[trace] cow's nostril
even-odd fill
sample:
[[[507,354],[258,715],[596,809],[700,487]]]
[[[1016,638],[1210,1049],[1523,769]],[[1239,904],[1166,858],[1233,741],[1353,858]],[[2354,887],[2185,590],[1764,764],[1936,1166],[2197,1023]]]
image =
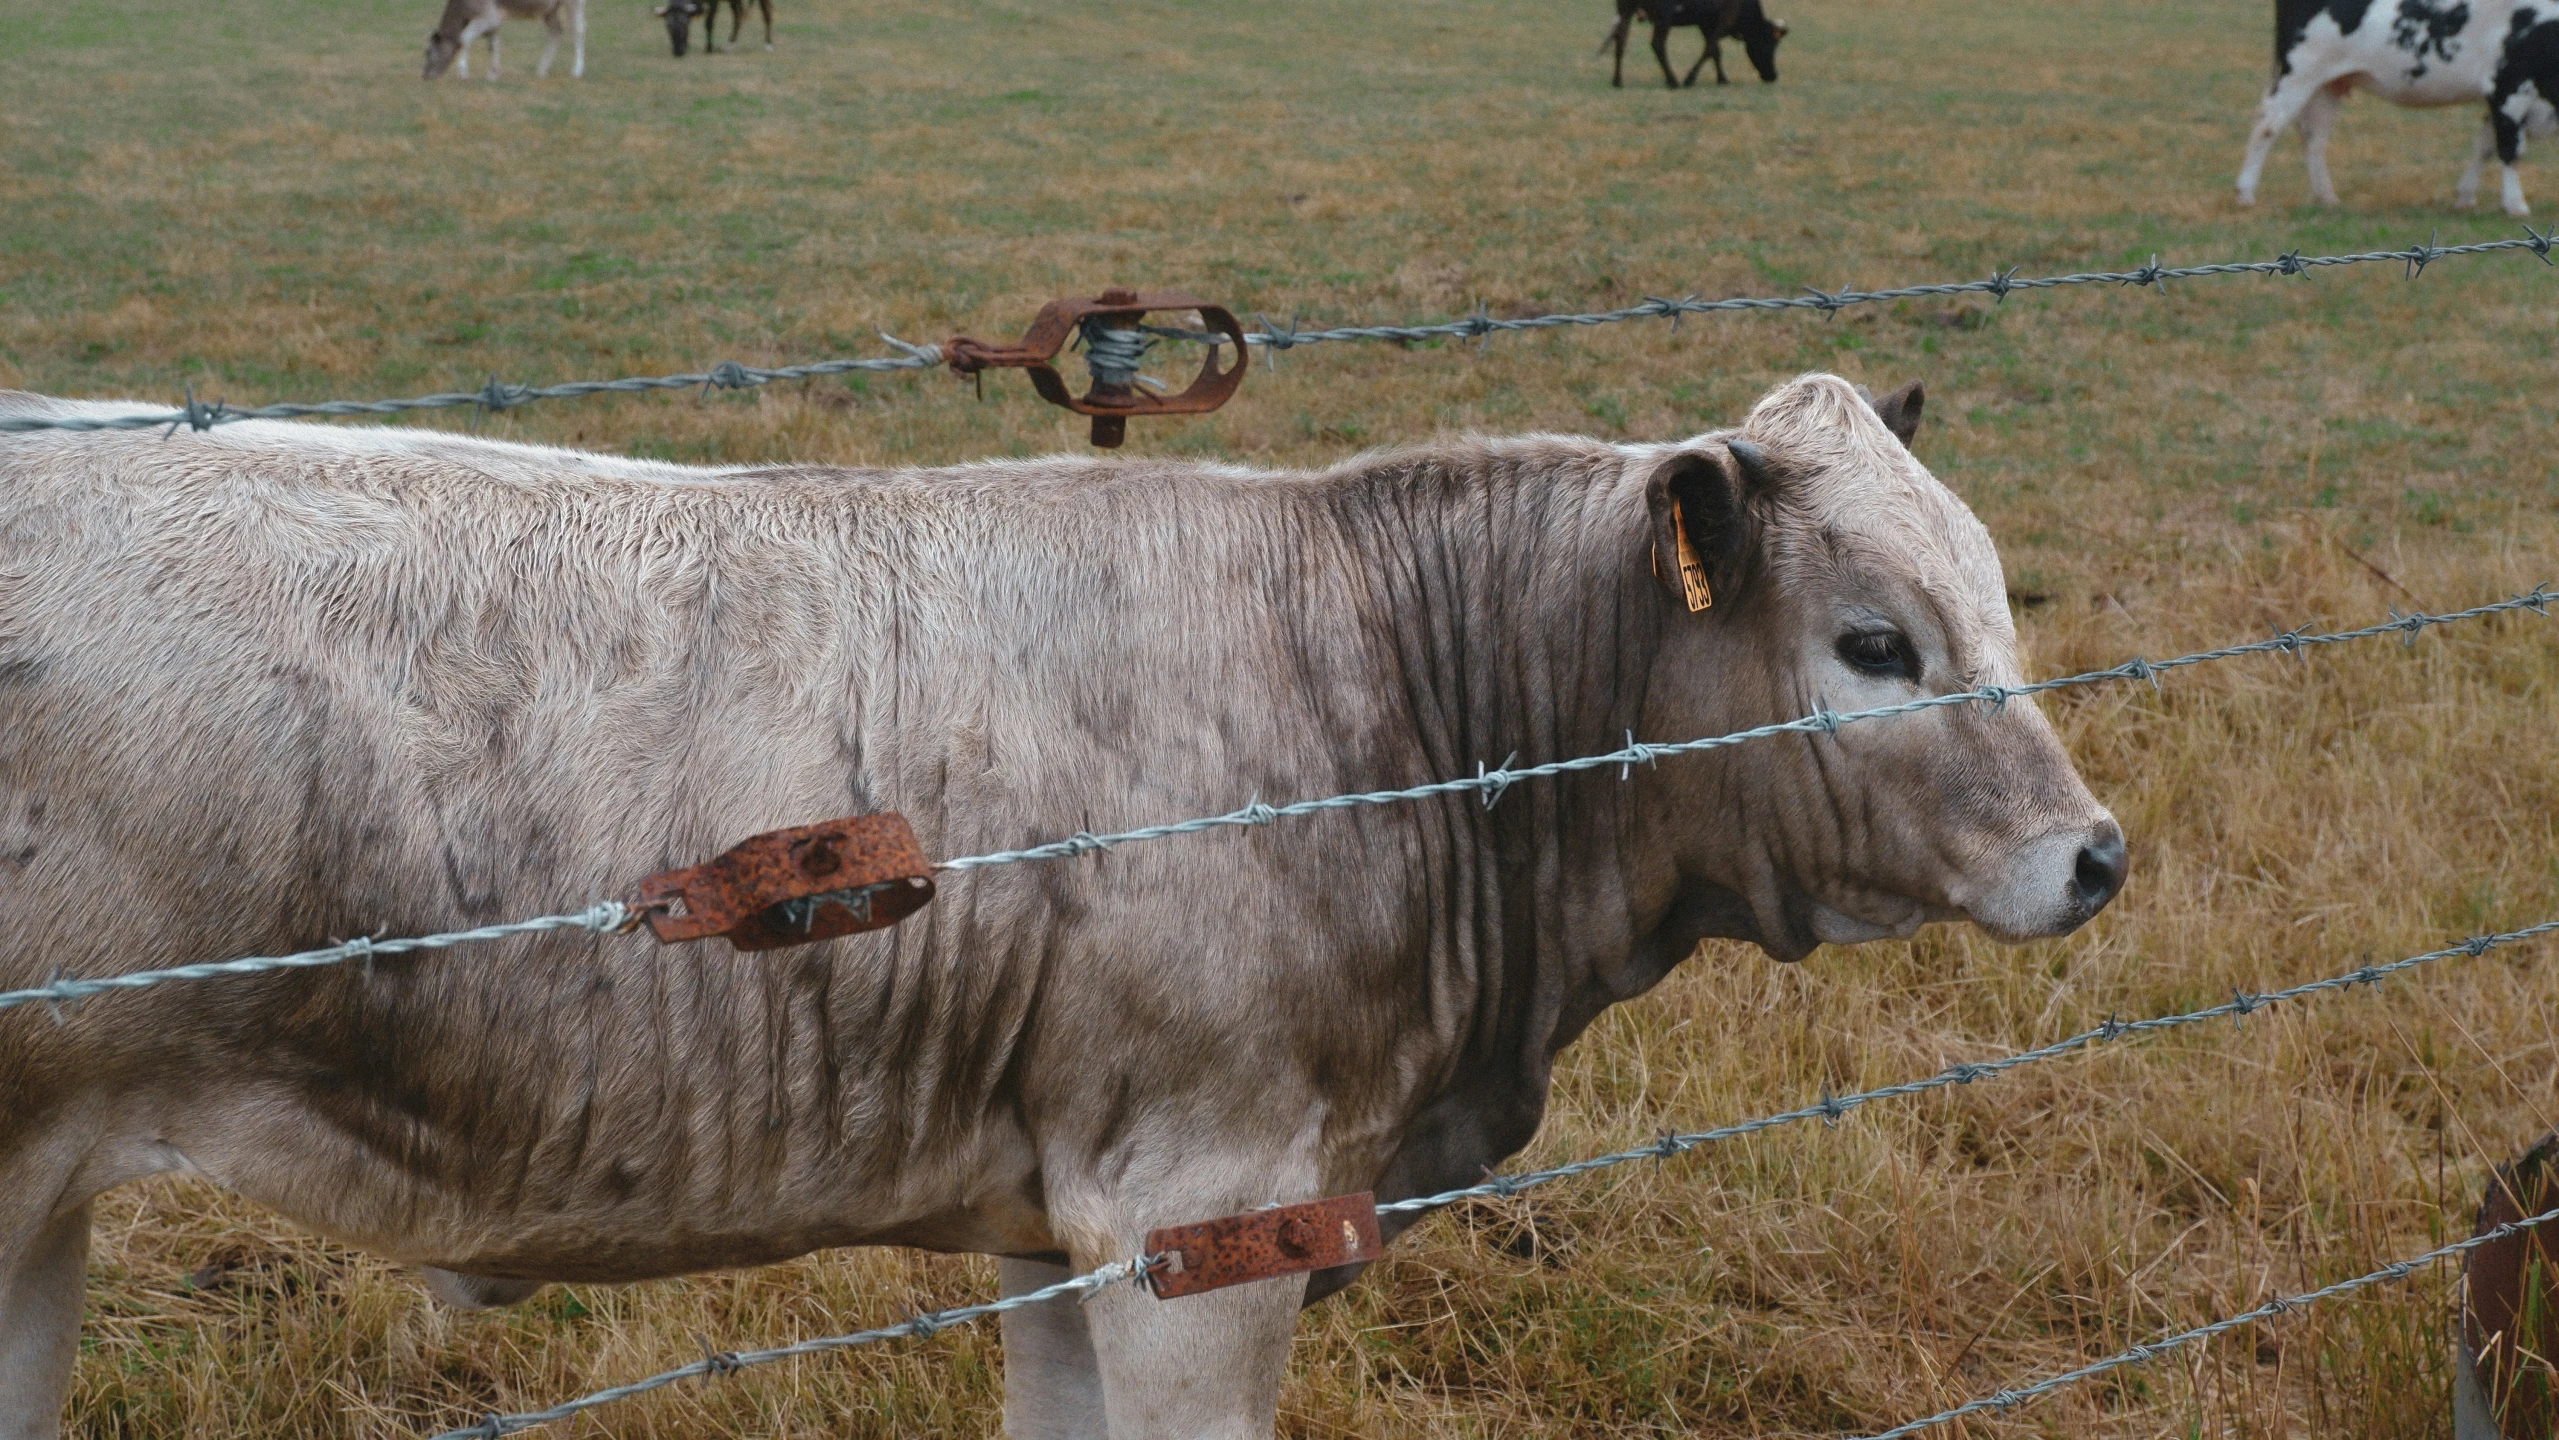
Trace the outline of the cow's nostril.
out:
[[[2092,916],[2105,907],[2121,889],[2128,871],[2128,853],[2120,832],[2110,823],[2087,845],[2080,850],[2074,867],[2073,890],[2085,916]]]

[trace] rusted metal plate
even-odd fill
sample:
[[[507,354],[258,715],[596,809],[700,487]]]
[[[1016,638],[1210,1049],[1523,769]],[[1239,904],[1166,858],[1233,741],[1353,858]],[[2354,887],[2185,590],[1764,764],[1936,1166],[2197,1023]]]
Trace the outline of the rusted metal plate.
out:
[[[2465,1257],[2466,1290],[2461,1328],[2456,1407],[2457,1440],[2549,1440],[2559,1419],[2559,1382],[2555,1382],[2550,1362],[2559,1356],[2559,1236],[2539,1227],[2480,1246]],[[2478,1234],[2559,1207],[2559,1133],[2493,1173],[2473,1234]]]
[[[1154,1230],[1147,1239],[1145,1253],[1167,1257],[1147,1277],[1158,1297],[1167,1299],[1264,1279],[1379,1259],[1384,1249],[1373,1193],[1364,1192],[1229,1216],[1198,1223]]]
[[[756,835],[704,864],[665,872],[642,882],[631,902],[662,943],[725,935],[738,950],[751,951],[803,944],[891,925],[924,906],[935,894],[930,868],[904,816],[892,813],[850,817]]]
[[[1122,442],[1127,417],[1203,413],[1217,409],[1237,391],[1250,358],[1241,325],[1229,311],[1180,292],[1143,293],[1115,288],[1093,298],[1051,301],[1041,309],[1019,344],[993,345],[964,336],[954,337],[943,349],[954,372],[972,376],[990,368],[1024,368],[1042,399],[1093,418],[1092,443],[1109,448]],[[1118,328],[1134,327],[1150,312],[1193,311],[1208,329],[1224,336],[1235,352],[1233,363],[1220,369],[1220,347],[1210,347],[1198,377],[1180,394],[1162,395],[1097,381],[1083,397],[1073,396],[1052,362],[1083,320],[1096,317]]]

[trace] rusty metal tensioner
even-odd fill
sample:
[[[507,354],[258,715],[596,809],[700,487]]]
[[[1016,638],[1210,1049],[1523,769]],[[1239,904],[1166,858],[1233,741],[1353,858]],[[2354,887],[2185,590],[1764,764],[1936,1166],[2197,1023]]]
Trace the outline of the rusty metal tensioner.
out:
[[[1112,449],[1123,443],[1128,416],[1206,413],[1218,408],[1237,391],[1250,356],[1242,327],[1228,310],[1176,292],[1145,293],[1111,288],[1095,299],[1054,300],[1042,308],[1018,345],[990,345],[961,335],[943,347],[950,366],[957,374],[974,376],[989,368],[1025,368],[1042,399],[1092,418],[1091,444]],[[1236,361],[1220,370],[1220,346],[1211,345],[1201,371],[1186,391],[1169,395],[1147,393],[1139,388],[1138,365],[1149,340],[1140,326],[1146,314],[1161,311],[1197,311],[1205,325],[1234,347]],[[1072,396],[1052,362],[1069,338],[1081,332],[1094,382],[1083,397]]]
[[[1364,1192],[1249,1212],[1198,1223],[1154,1230],[1147,1238],[1146,1252],[1162,1258],[1146,1277],[1157,1297],[1166,1299],[1264,1279],[1379,1259],[1384,1247],[1373,1193]]]
[[[628,905],[642,915],[658,940],[669,943],[724,935],[738,951],[755,951],[809,943],[891,925],[926,905],[936,893],[929,866],[905,817],[892,813],[844,818],[756,835],[704,864],[665,872],[643,881]]]

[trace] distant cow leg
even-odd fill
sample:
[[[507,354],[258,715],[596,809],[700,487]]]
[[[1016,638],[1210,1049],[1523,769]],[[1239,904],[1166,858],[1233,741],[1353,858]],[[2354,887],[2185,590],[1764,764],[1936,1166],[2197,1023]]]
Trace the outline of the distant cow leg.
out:
[[[2456,185],[2455,203],[2457,208],[2468,209],[2476,206],[2478,186],[2487,160],[2498,152],[2498,137],[2493,121],[2483,119],[2476,136],[2472,153]]]
[[[768,51],[773,50],[773,24],[771,0],[758,0],[762,17],[765,41],[764,48]]]
[[[1109,1440],[1101,1375],[1084,1309],[1071,1299],[1004,1313],[1002,1320],[1004,1379],[1004,1433],[1008,1440]],[[1071,1277],[1066,1267],[1008,1258],[999,1262],[1001,1293],[1016,1296]]]
[[[1622,74],[1624,53],[1631,24],[1631,10],[1621,9],[1618,19],[1603,44],[1603,49],[1613,45],[1614,57],[1612,68],[1612,88],[1622,88],[1623,82]]]
[[[1675,90],[1680,87],[1680,82],[1670,62],[1667,51],[1668,45],[1669,26],[1655,21],[1651,31],[1651,47],[1662,72],[1667,87]]]
[[[0,1232],[0,1440],[52,1440],[56,1436],[76,1357],[91,1224],[91,1209],[85,1203],[16,1236]]]
[[[2314,201],[2322,205],[2335,206],[2341,203],[2331,179],[2326,160],[2327,144],[2349,85],[2341,81],[2321,88],[2304,106],[2299,122],[2305,145],[2305,164]]]
[[[2238,202],[2243,205],[2254,205],[2261,173],[2271,148],[2282,132],[2291,126],[2309,102],[2323,87],[2304,83],[2304,77],[2297,73],[2287,77],[2270,92],[2262,104],[2259,120],[2251,135],[2246,157],[2236,185]]]
[[[1715,62],[1718,75],[1718,84],[1724,83],[1720,58],[1720,43],[1710,27],[1700,26],[1701,33],[1705,38],[1704,48],[1697,61],[1681,80],[1683,87],[1693,86],[1710,58]]]
[[[543,16],[546,28],[546,41],[541,57],[537,64],[537,78],[546,78],[556,57],[563,31],[559,12],[556,8]]]

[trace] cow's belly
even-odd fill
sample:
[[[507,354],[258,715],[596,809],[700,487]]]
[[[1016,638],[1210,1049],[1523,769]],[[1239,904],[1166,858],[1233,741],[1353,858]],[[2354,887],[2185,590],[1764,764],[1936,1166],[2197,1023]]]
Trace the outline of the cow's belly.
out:
[[[991,1131],[899,1168],[839,1146],[772,1150],[749,1166],[671,1163],[689,1147],[664,1136],[624,1136],[607,1148],[616,1153],[575,1163],[548,1164],[500,1146],[472,1153],[467,1173],[401,1159],[375,1139],[354,1137],[330,1114],[271,1092],[262,1096],[198,1094],[166,1106],[151,1129],[167,1159],[323,1234],[395,1260],[494,1278],[615,1283],[772,1263],[830,1247],[890,1244],[953,1252],[1032,1254],[1057,1249],[1037,1194],[1037,1172],[1027,1140]],[[624,1163],[632,1154],[671,1157],[655,1170]]]

